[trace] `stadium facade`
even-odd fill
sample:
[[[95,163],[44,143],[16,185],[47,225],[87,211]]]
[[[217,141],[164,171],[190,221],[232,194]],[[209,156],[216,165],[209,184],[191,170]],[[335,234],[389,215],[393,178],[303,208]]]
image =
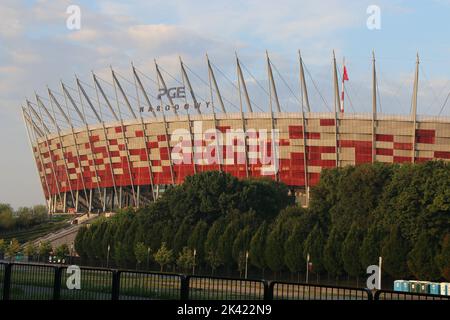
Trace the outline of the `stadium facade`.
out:
[[[156,62],[157,80],[160,90],[159,105],[152,104],[138,72],[133,65],[133,75],[138,101],[134,106],[120,83],[118,74],[110,69],[117,102],[121,98],[129,116],[124,118],[104,89],[97,76],[93,73],[93,87],[97,94],[96,99],[88,95],[84,83],[77,79],[78,100],[68,86],[62,83],[60,96],[50,89],[46,98],[36,95],[35,102],[27,101],[22,111],[43,190],[50,212],[105,212],[128,206],[140,207],[154,201],[167,186],[182,183],[187,176],[200,172],[215,170],[227,172],[238,178],[265,177],[284,182],[306,205],[310,188],[318,183],[322,169],[376,162],[391,163],[413,163],[437,159],[450,160],[450,118],[416,116],[418,77],[417,67],[410,115],[390,115],[377,113],[376,68],[373,60],[373,112],[369,114],[342,113],[336,65],[334,58],[334,98],[335,112],[323,113],[311,112],[301,58],[299,55],[300,69],[299,75],[302,98],[301,112],[281,112],[270,60],[267,56],[270,102],[269,112],[253,112],[239,60],[236,59],[240,104],[240,113],[227,113],[213,70],[208,59],[208,71],[211,88],[215,93],[217,102],[215,107],[213,98],[202,107],[192,87],[184,64],[180,61],[184,86],[169,89]],[[111,119],[107,121],[94,103],[101,100]],[[176,98],[185,97],[186,103],[177,104]],[[91,112],[94,122],[88,122],[87,109]],[[142,112],[144,108],[152,113],[149,117]],[[187,95],[192,103],[187,103]]]

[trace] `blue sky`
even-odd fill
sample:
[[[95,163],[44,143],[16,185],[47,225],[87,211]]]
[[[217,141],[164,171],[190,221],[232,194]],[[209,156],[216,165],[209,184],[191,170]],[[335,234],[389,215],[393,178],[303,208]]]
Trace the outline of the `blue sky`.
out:
[[[106,77],[109,64],[125,75],[130,75],[131,60],[148,75],[154,74],[153,65],[154,57],[167,71],[177,74],[178,54],[193,70],[206,77],[205,52],[228,77],[235,80],[234,51],[238,52],[241,59],[261,83],[265,82],[264,55],[267,48],[274,63],[294,90],[298,87],[297,49],[301,49],[304,60],[322,94],[330,105],[332,100],[331,65],[331,52],[335,50],[340,65],[344,55],[349,73],[348,91],[352,102],[350,111],[365,112],[370,111],[370,66],[372,49],[376,51],[382,112],[404,114],[409,112],[416,51],[420,54],[419,114],[438,115],[450,89],[450,43],[447,38],[450,27],[450,0],[406,1],[370,0],[320,1],[281,0],[277,1],[205,1],[137,0],[133,1],[3,0],[0,4],[0,148],[0,202],[9,202],[15,207],[44,202],[19,109],[26,97],[33,97],[35,91],[44,94],[47,85],[57,88],[60,79],[73,83],[74,73],[87,80],[92,69]],[[73,4],[81,7],[81,31],[71,31],[66,28],[66,8]],[[378,5],[381,11],[381,30],[369,30],[366,25],[367,15],[366,10],[369,5]],[[279,91],[285,110],[296,110],[295,102],[278,79]],[[313,111],[326,111],[318,93],[313,90],[308,78]],[[268,104],[263,95],[258,94],[256,84],[249,83],[250,91],[263,108]],[[223,93],[232,101],[237,101],[230,84],[218,77],[224,88]],[[450,116],[450,106],[446,106],[441,115]],[[199,92],[205,92],[205,88],[198,88]]]

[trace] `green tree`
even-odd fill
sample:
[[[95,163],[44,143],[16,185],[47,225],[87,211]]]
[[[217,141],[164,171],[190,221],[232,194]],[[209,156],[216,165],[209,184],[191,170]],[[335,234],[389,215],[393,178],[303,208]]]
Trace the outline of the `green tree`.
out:
[[[266,221],[263,221],[253,236],[250,243],[249,256],[250,263],[256,267],[262,270],[264,277],[264,270],[268,267],[265,258],[265,254],[266,240],[268,232],[268,225]]]
[[[134,249],[134,253],[138,266],[141,266],[142,262],[146,261],[148,254],[148,247],[142,242],[137,242]]]
[[[185,272],[189,272],[192,270],[194,263],[194,255],[193,250],[187,247],[184,247],[180,253],[179,251],[179,255],[176,262],[178,267],[182,269]]]
[[[208,232],[208,226],[206,222],[202,220],[197,223],[188,239],[188,247],[194,250],[196,250],[196,256],[197,264],[203,263],[205,260],[205,253],[204,248]]]
[[[269,268],[274,272],[276,277],[277,272],[281,271],[284,267],[284,241],[282,228],[282,224],[278,224],[269,232],[267,239],[265,251],[265,260]]]
[[[301,225],[297,224],[293,229],[293,231],[287,240],[284,245],[284,260],[286,265],[291,272],[292,273],[297,273],[299,278],[299,272],[305,269],[306,262],[304,254],[304,243],[306,235],[303,232]]]
[[[46,260],[52,251],[53,250],[52,247],[51,243],[49,241],[39,242],[38,250],[39,260],[43,259],[45,262]]]
[[[160,271],[162,272],[165,266],[173,261],[173,251],[167,248],[165,243],[162,243],[162,245],[159,249],[154,255],[154,257],[155,261],[159,264],[161,268]]]
[[[10,242],[8,246],[7,245],[6,253],[10,260],[12,261],[20,250],[20,244],[17,239],[13,238]]]
[[[338,277],[342,275],[344,271],[343,268],[343,263],[342,258],[341,251],[343,240],[343,235],[336,229],[338,228],[333,227],[329,235],[324,248],[324,252],[323,257],[324,261],[324,265],[326,269],[330,275]]]
[[[0,230],[8,230],[12,228],[13,228],[14,224],[13,214],[13,210],[9,204],[1,204],[0,202]]]
[[[24,253],[27,257],[28,255],[28,258],[33,258],[37,253],[37,248],[35,244],[31,242],[30,242],[25,246]]]
[[[441,273],[441,276],[447,280],[448,281],[450,281],[450,234],[446,234],[443,238],[440,252],[439,253],[436,257],[436,263]]]
[[[410,249],[409,245],[406,240],[402,235],[400,229],[396,224],[391,229],[391,231],[387,239],[382,248],[382,253],[384,270],[390,275],[395,278],[400,279],[408,276],[409,274],[407,263],[407,259],[408,253]]]
[[[88,227],[87,228],[83,236],[82,241],[83,241],[82,246],[83,250],[84,250],[87,257],[90,261],[94,261],[98,254],[99,253],[95,250],[95,246],[93,244],[93,236],[97,228],[97,224],[93,224]]]
[[[91,251],[91,256],[97,258],[101,260],[105,260],[106,259],[107,251],[107,247],[105,248],[102,240],[105,238],[105,233],[107,229],[108,225],[108,224],[104,218],[100,218],[102,219],[95,222],[95,229],[93,229],[92,235],[91,248],[90,253]]]
[[[436,245],[438,241],[429,235],[428,232],[424,231],[420,235],[409,254],[407,262],[409,269],[414,276],[418,279],[438,280],[440,275],[439,270],[435,262],[436,252],[437,250]]]
[[[224,223],[222,219],[215,221],[209,230],[207,236],[205,244],[205,248],[206,260],[210,266],[212,270],[212,275],[214,272],[219,266],[223,264],[223,262],[218,252],[219,240],[224,228],[223,225]]]
[[[218,246],[217,248],[220,259],[224,264],[227,268],[229,273],[234,261],[233,256],[233,243],[242,227],[242,222],[238,216],[233,216],[229,222],[226,226],[218,241]]]
[[[345,239],[342,244],[342,256],[343,266],[348,275],[359,278],[357,277],[362,274],[363,270],[362,271],[361,264],[359,255],[359,251],[361,244],[362,238],[362,234],[358,226],[354,223],[351,227]]]
[[[318,224],[316,224],[306,239],[304,245],[304,257],[307,257],[308,253],[310,256],[310,262],[312,263],[314,272],[318,274],[324,271],[323,252],[324,252],[325,240],[322,230]]]
[[[6,250],[6,243],[4,239],[0,239],[0,257],[3,258],[3,256]]]
[[[361,267],[365,270],[368,266],[378,264],[378,260],[381,255],[381,250],[383,238],[383,234],[378,225],[374,225],[369,228],[367,233],[362,242],[359,252],[360,259],[361,263]]]
[[[87,257],[87,253],[83,246],[84,242],[84,239],[87,228],[86,226],[81,226],[78,231],[75,238],[74,242],[74,246],[75,250],[79,256],[83,259],[86,259]]]
[[[57,258],[57,259],[61,260],[66,258],[69,254],[70,251],[68,246],[67,244],[63,244],[55,248],[55,254]]]
[[[126,260],[126,249],[124,245],[123,245],[121,241],[119,241],[114,244],[114,247],[112,247],[111,246],[112,256],[114,259],[115,264],[122,267],[126,266],[127,261]]]
[[[187,244],[187,242],[192,231],[191,228],[191,224],[189,220],[185,219],[178,229],[173,238],[173,250],[175,254],[177,254],[182,251],[182,250]]]
[[[234,241],[232,251],[233,258],[238,267],[239,272],[241,277],[244,270],[245,270],[245,266],[247,258],[247,255],[250,245],[252,230],[250,226],[247,226],[241,230]]]

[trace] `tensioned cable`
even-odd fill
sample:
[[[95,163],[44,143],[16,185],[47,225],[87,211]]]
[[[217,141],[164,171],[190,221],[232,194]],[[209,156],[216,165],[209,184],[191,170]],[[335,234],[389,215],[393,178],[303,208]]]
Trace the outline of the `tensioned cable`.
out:
[[[188,71],[189,71],[197,78],[207,87],[209,87],[209,84],[205,81],[196,73],[191,69],[190,69],[188,65],[184,64],[184,65]],[[205,101],[200,95],[200,98],[204,100],[206,103],[206,99]]]
[[[59,111],[57,114],[53,109],[53,117],[55,121],[57,126],[64,128],[62,129],[67,129],[68,127],[67,128],[65,124],[65,120]],[[42,101],[52,104],[52,101],[46,97],[41,95],[37,94],[38,98]],[[48,121],[52,121],[50,123],[53,128],[54,126],[57,131],[57,129],[54,123],[53,122],[46,113],[45,116],[47,119],[48,117]],[[46,105],[43,106],[49,111]],[[37,103],[36,106],[38,106]]]
[[[301,106],[302,104],[301,100],[296,96],[296,95],[285,79],[279,71],[278,69],[272,61],[270,61],[270,63],[274,68],[278,75],[280,77],[282,81],[289,90],[290,92],[293,96],[298,102]]]
[[[99,104],[100,104],[99,109],[100,114],[100,118],[103,119],[102,109],[101,106],[107,108],[108,106],[106,102],[98,101],[98,96],[93,98],[92,96],[88,95],[88,96],[92,101],[96,101],[98,105]],[[88,83],[80,79],[79,78],[80,83],[81,83],[91,89],[96,91],[96,94],[98,94],[96,87],[95,87]],[[112,120],[114,118],[109,114],[107,114],[108,118]],[[106,97],[110,99],[112,99],[112,97],[108,96],[105,92]]]
[[[450,80],[449,79],[440,91],[438,95],[436,95],[431,85],[429,78],[425,72],[424,68],[420,65],[421,70],[424,75],[425,78],[434,96],[434,99],[432,103],[429,108],[432,109],[432,106],[438,101],[440,96],[442,96],[443,92],[450,82]],[[439,114],[439,115],[442,113],[443,109],[445,106],[449,97],[448,94],[447,96],[444,103],[441,107]]]
[[[332,111],[327,102],[321,93],[309,70],[306,65],[304,65],[304,69],[305,69],[309,77],[312,82],[315,89],[319,95],[325,106],[329,111],[329,112],[333,112]]]
[[[80,99],[79,95],[78,90],[73,88],[69,85],[65,83],[64,82],[64,86],[68,89],[72,90],[72,93],[74,93],[74,97],[73,95],[72,98],[74,101],[74,102],[78,102],[80,105],[80,107],[82,102],[78,99]],[[86,115],[84,115],[87,122],[88,118],[90,120],[94,120],[95,123],[97,120],[95,117],[89,114]],[[82,113],[84,114],[84,112]]]
[[[209,84],[205,81],[196,73],[191,69],[190,69],[188,65],[184,64],[184,65],[186,68],[188,70],[193,74],[207,87],[209,87]],[[241,110],[238,107],[231,102],[225,97],[222,96],[223,100],[227,101],[228,103],[238,110]],[[217,93],[215,89],[213,89],[216,93]],[[206,101],[205,99],[204,101]]]
[[[239,89],[237,85],[235,85],[233,81],[228,77],[226,75],[221,69],[212,62],[210,62],[213,67],[232,85],[235,89],[239,91]],[[260,110],[263,112],[264,112],[262,108],[260,108],[258,104],[257,104],[251,99],[250,98],[250,102]],[[241,63],[242,65],[242,62]]]
[[[60,93],[57,91],[52,91],[52,95],[53,94],[65,99],[64,95]],[[74,121],[80,124],[83,124],[83,122],[76,119],[74,119],[71,117],[70,116],[70,112],[68,112],[68,116],[69,116],[71,121]],[[73,107],[71,106],[67,106],[67,109],[71,108],[70,109],[70,110],[75,111]],[[90,86],[90,85],[86,83],[80,79],[79,79],[81,83],[82,83],[86,85]],[[102,104],[105,106],[106,106],[106,104]],[[91,98],[90,95],[89,98]]]
[[[404,86],[406,79],[402,80],[398,86],[397,85],[396,91],[393,92],[393,97],[397,102],[400,107],[402,104],[399,98],[399,93]],[[383,79],[387,79],[384,74],[380,69],[379,72],[381,82],[383,82]]]
[[[381,97],[379,88],[378,77],[376,79],[376,84],[375,82],[377,92],[378,102],[379,107],[381,114],[382,112]]]
[[[434,99],[429,107],[431,110],[431,107],[436,103],[434,102],[438,101],[438,97],[435,92],[427,75],[425,72],[424,67],[423,69],[422,64],[419,65],[419,66],[422,73],[426,81],[429,88],[433,95]]]
[[[241,66],[243,66],[245,70],[257,84],[263,91],[269,98],[270,96],[270,95],[264,87],[256,78],[250,71],[242,61],[240,61]]]
[[[222,95],[222,99],[228,102],[229,104],[235,108],[235,109],[240,110],[240,108],[238,107],[232,102]],[[214,63],[210,61],[211,65],[217,69],[219,73],[220,73],[224,76],[226,80],[230,81],[222,71],[213,64]],[[214,91],[218,94],[218,93],[215,89],[214,87]]]
[[[442,106],[438,115],[439,116],[440,116],[444,109],[446,105],[448,100],[449,100],[450,94],[450,90]]]

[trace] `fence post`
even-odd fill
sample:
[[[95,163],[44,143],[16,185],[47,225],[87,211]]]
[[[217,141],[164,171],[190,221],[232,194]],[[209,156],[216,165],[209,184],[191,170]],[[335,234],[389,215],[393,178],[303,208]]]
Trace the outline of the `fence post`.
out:
[[[55,273],[54,274],[54,285],[53,300],[60,300],[61,286],[62,277],[62,273],[63,267],[59,266],[54,268]]]
[[[13,264],[9,263],[5,265],[4,281],[3,294],[3,300],[9,300],[10,298],[11,279],[11,273],[12,265]]]
[[[376,290],[374,294],[373,295],[373,300],[377,301],[380,300],[380,296],[382,292],[381,290]]]
[[[263,280],[264,286],[264,300],[273,300],[274,294],[273,296],[274,283],[271,281],[269,281]]]
[[[189,288],[190,276],[180,275],[181,284],[180,287],[180,300],[188,300],[189,298]]]
[[[120,271],[116,270],[112,270],[112,294],[111,299],[114,300],[119,300],[120,290]]]

